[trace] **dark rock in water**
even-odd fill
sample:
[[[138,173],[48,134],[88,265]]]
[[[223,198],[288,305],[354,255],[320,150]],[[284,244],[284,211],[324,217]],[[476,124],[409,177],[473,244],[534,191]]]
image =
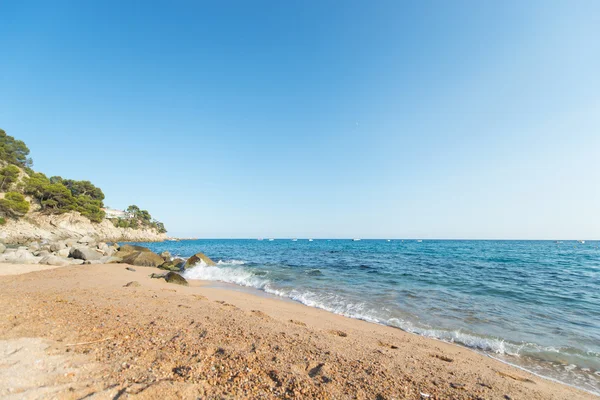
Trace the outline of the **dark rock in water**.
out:
[[[122,258],[122,263],[124,263],[136,266],[157,267],[163,264],[164,260],[158,255],[150,251],[139,251],[130,254]],[[116,256],[118,257],[119,252]]]
[[[103,256],[93,249],[86,247],[75,247],[70,250],[69,257],[71,258],[80,259],[86,261],[95,260],[99,260]]]
[[[184,270],[192,267],[199,263],[203,262],[207,265],[212,266],[216,265],[216,263],[208,257],[202,253],[200,252],[191,257],[187,260],[184,266]]]
[[[166,261],[157,268],[170,271],[179,271],[181,270],[180,266],[176,265],[172,262],[170,261]]]
[[[175,272],[170,272],[165,275],[165,280],[169,283],[180,284],[178,285],[188,286],[188,284],[187,280],[180,275]]]
[[[134,268],[130,267],[126,267],[126,271],[127,270],[134,272],[136,271]]]
[[[141,286],[139,282],[135,281],[131,281],[124,285],[124,287],[139,287]]]

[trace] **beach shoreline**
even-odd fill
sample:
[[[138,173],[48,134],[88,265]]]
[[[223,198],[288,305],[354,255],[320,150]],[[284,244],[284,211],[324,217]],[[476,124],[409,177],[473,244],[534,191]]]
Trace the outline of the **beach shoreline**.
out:
[[[13,390],[0,396],[19,396],[36,393],[42,380],[44,389],[55,388],[59,398],[76,398],[94,394],[100,398],[111,398],[119,394],[142,398],[246,397],[325,398],[483,398],[574,399],[595,398],[592,394],[539,377],[463,347],[407,333],[398,329],[352,319],[296,303],[208,285],[204,282],[192,281],[188,287],[174,285],[148,276],[161,270],[136,266],[132,272],[122,264],[59,267],[54,269],[0,277],[3,311],[0,326],[0,339],[5,347],[25,338],[44,341],[50,350],[48,357],[65,356],[74,366],[72,371],[58,374],[50,371],[34,383],[12,384],[9,373],[1,386]]]

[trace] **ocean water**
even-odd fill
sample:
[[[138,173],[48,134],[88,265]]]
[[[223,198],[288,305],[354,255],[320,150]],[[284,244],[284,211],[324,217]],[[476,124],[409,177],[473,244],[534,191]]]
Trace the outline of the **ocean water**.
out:
[[[463,345],[549,378],[600,394],[600,242],[505,241],[395,240],[334,240],[279,239],[273,240],[203,240],[144,244],[157,252],[168,250],[174,255],[188,257],[201,250],[219,264],[214,267],[199,265],[185,272],[185,278],[227,282],[263,291],[346,316],[396,327],[409,332]]]

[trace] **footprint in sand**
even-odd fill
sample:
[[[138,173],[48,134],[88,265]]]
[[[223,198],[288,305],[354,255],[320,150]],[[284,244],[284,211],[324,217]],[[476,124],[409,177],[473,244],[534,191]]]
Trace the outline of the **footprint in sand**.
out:
[[[227,303],[224,301],[220,301],[216,300],[215,302],[220,304],[225,307],[229,307],[237,309],[237,307],[232,304]]]
[[[384,342],[380,340],[378,343],[380,346],[389,348],[394,349],[398,349],[398,346],[385,342]]]
[[[496,371],[500,376],[512,379],[517,381],[529,383],[535,383],[533,380],[515,375],[499,371]]]
[[[329,333],[340,337],[347,337],[348,335],[348,334],[340,330],[330,330]]]
[[[124,285],[124,287],[139,287],[141,286],[139,282],[135,281],[131,281]]]
[[[443,355],[433,354],[431,356],[446,362],[453,362],[453,359]]]
[[[303,322],[290,319],[289,322],[300,326],[308,326]]]
[[[195,299],[200,300],[206,300],[208,299],[204,296],[195,294],[193,295],[192,295]]]
[[[266,319],[270,319],[270,316],[263,312],[259,310],[253,310],[251,311],[253,314]]]

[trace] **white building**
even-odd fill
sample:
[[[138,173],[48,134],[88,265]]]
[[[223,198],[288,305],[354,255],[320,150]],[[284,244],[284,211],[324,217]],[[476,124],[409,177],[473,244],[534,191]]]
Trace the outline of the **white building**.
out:
[[[131,214],[127,212],[122,210],[113,209],[106,207],[108,208],[102,208],[105,213],[105,218],[108,219],[129,219],[131,218]]]

